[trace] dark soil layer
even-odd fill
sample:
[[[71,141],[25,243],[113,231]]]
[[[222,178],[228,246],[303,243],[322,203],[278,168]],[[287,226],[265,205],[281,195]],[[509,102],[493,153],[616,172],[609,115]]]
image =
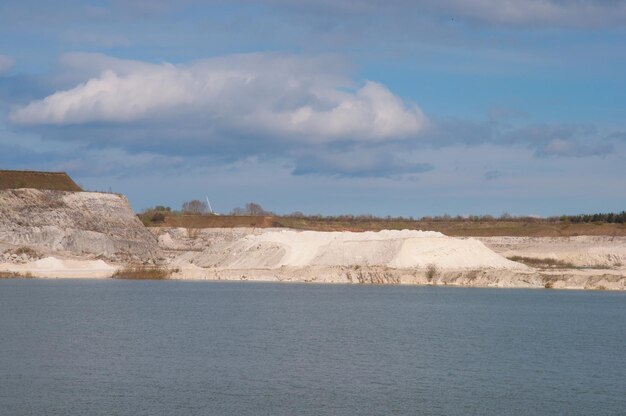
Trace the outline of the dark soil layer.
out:
[[[25,171],[20,171],[0,170],[0,190],[12,189],[29,188],[44,190],[55,190],[79,192],[83,190],[64,172],[47,172]]]

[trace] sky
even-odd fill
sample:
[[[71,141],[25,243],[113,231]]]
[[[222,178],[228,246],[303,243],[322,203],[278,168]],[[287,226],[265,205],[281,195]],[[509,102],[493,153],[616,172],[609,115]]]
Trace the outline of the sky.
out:
[[[510,214],[544,216],[626,210],[626,0],[260,0],[202,1],[198,0],[18,1],[0,0],[0,169],[67,171],[84,189],[124,193],[137,211],[156,205],[168,205],[177,210],[185,200],[209,198],[215,210],[223,214],[252,200],[277,213],[394,215],[398,216]]]

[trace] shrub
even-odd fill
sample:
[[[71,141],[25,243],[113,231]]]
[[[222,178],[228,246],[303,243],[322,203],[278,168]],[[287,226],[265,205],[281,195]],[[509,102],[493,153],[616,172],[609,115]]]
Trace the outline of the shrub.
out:
[[[512,256],[507,259],[517,262],[522,263],[528,266],[538,268],[577,268],[574,264],[560,260],[548,258],[535,258],[519,256]]]
[[[163,223],[165,220],[165,214],[162,212],[160,211],[156,211],[158,212],[155,212],[151,215],[150,220],[153,223]]]
[[[117,270],[112,277],[118,279],[141,280],[166,280],[170,278],[171,274],[171,270],[162,268],[137,265],[132,265]]]
[[[467,273],[466,277],[468,280],[469,281],[473,281],[477,279],[479,275],[480,271],[481,270],[476,269],[472,269]]]
[[[29,247],[28,247],[23,246],[16,249],[15,248],[14,254],[19,255],[25,254],[29,257],[35,258],[39,258],[40,257],[40,253],[33,249]]]
[[[209,210],[207,202],[203,202],[199,200],[192,200],[183,203],[182,208],[182,212],[189,214],[206,214]]]
[[[231,215],[240,216],[270,216],[275,214],[270,211],[266,211],[260,204],[253,202],[248,202],[244,208],[237,207],[231,211]]]
[[[33,275],[29,273],[25,273],[10,271],[0,271],[0,278],[4,279],[23,278],[31,278],[35,277]]]
[[[439,271],[435,264],[429,264],[427,267],[426,274],[427,280],[430,282],[439,275]]]

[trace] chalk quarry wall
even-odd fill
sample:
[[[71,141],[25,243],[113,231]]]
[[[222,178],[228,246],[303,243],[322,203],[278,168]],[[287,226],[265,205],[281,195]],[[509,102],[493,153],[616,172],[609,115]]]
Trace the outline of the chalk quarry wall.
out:
[[[479,287],[593,289],[626,290],[626,269],[609,268],[605,270],[595,269],[537,269],[507,260],[500,252],[512,250],[509,246],[501,247],[502,241],[490,241],[490,245],[497,247],[497,253],[475,238],[451,238],[436,232],[404,231],[389,231],[360,233],[342,232],[329,233],[278,229],[238,228],[218,229],[151,228],[171,266],[179,271],[172,277],[183,279],[236,280],[329,283],[448,285]],[[568,245],[570,241],[552,242],[554,249]],[[620,242],[615,242],[615,249],[621,250]],[[583,253],[588,247],[577,247]]]
[[[90,192],[71,192],[51,190],[22,189],[0,190],[0,243],[38,248],[48,252],[62,252],[77,256],[97,257],[111,262],[154,262],[159,258],[160,252],[156,238],[139,221],[125,197],[117,194]]]

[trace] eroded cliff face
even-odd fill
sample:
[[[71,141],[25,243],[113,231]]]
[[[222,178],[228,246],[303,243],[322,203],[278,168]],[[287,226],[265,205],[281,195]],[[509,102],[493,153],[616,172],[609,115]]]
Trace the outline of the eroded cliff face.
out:
[[[59,252],[77,256],[98,258],[117,263],[134,262],[150,263],[158,261],[160,253],[156,238],[139,221],[125,197],[117,194],[90,192],[71,192],[48,190],[24,189],[0,190],[0,242],[6,245],[34,247],[46,252]]]

